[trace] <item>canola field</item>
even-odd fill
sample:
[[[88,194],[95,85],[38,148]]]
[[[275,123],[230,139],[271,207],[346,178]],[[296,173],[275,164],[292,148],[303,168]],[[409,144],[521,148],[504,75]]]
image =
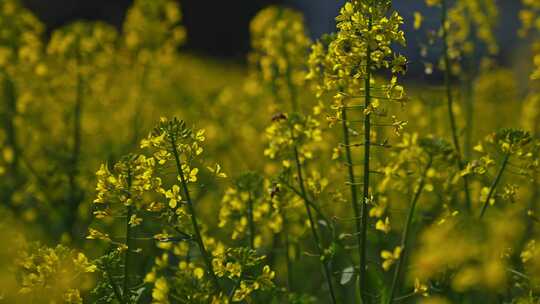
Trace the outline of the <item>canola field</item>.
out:
[[[335,19],[336,31],[313,40],[309,35],[302,14],[288,7],[271,6],[260,11],[250,23],[251,47],[245,66],[194,55],[182,50],[188,34],[182,23],[181,2],[170,0],[134,0],[120,30],[102,22],[78,21],[46,34],[44,25],[19,0],[0,0],[0,303],[182,303],[199,304],[260,303],[356,303],[369,304],[422,303],[426,304],[475,303],[540,304],[540,171],[540,1],[522,0],[519,31],[515,33],[527,50],[517,63],[504,66],[498,63],[499,47],[497,36],[500,12],[497,0],[416,0],[438,14],[438,25],[433,28],[419,12],[406,19],[393,9],[392,0],[348,0]],[[410,39],[421,41],[421,61],[413,62],[400,53]],[[420,67],[433,82],[406,76],[412,64]],[[402,28],[405,23],[414,25],[414,37],[407,37]]]

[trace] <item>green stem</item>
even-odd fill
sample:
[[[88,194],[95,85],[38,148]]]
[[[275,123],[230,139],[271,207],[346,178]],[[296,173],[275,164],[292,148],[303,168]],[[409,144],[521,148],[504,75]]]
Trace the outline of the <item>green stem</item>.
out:
[[[306,201],[310,207],[314,209],[317,216],[321,218],[326,223],[330,224],[331,222],[324,214],[320,208],[311,200],[309,198],[305,198]],[[298,196],[303,197],[301,191],[297,189],[293,186],[287,183],[286,181],[282,180],[281,182],[287,187],[298,195]]]
[[[123,302],[123,298],[122,297],[121,292],[118,286],[114,281],[111,269],[107,263],[106,262],[104,266],[105,268],[105,274],[110,285],[113,290],[115,297],[119,303],[122,303]]]
[[[186,179],[183,172],[179,154],[177,148],[176,142],[173,140],[171,140],[171,144],[172,150],[175,160],[177,172],[180,177],[181,182],[184,194],[187,204],[195,236],[195,240],[198,246],[207,268],[207,272],[208,272],[210,276],[215,289],[219,293],[223,292],[222,291],[219,281],[213,267],[211,258],[204,244],[198,223],[196,212],[191,199]]]
[[[480,214],[480,219],[482,219],[491,199],[492,196],[498,184],[507,165],[510,157],[510,153],[506,153],[504,157],[500,168],[494,180],[491,185],[487,196],[486,199],[483,204]]]
[[[285,255],[287,271],[287,285],[288,289],[290,292],[293,290],[292,285],[293,281],[292,276],[292,262],[290,258],[289,252],[290,242],[288,232],[288,222],[284,214],[283,216],[283,227],[284,237]]]
[[[302,166],[299,158],[298,151],[297,147],[295,145],[294,150],[294,154],[300,190],[301,192],[311,229],[313,238],[317,248],[321,260],[330,294],[331,302],[335,304],[337,303],[333,286],[331,272],[329,268],[328,264],[326,260],[317,230],[317,224],[312,214],[310,206],[308,202],[308,197],[303,177]]]
[[[254,250],[255,227],[253,215],[253,199],[251,194],[249,194],[248,205],[247,213],[249,229],[249,241],[250,249]]]
[[[133,205],[127,206],[126,225],[126,244],[127,248],[124,257],[124,266],[123,289],[123,295],[124,303],[130,303],[130,293],[129,291],[130,287],[130,283],[129,279],[130,275],[129,273],[131,261],[132,241],[132,236],[133,230],[130,223],[130,220],[133,214]],[[129,168],[128,174],[128,178],[127,182],[128,188],[128,196],[130,196],[130,190],[132,182],[131,170]]]
[[[367,203],[369,199],[370,171],[370,158],[371,136],[371,116],[369,113],[364,116],[364,161],[363,184],[363,193],[361,205],[361,229],[360,282],[361,296],[363,303],[370,303],[370,299],[368,298],[367,281],[367,230],[368,224]],[[372,51],[369,45],[368,45],[366,53],[366,74],[364,86],[365,94],[364,109],[368,109],[371,104],[371,77]],[[371,31],[372,27],[372,15],[369,16],[368,30]]]
[[[229,303],[233,303],[233,298],[236,291],[240,286],[242,281],[243,273],[240,273],[240,275],[236,281],[235,282],[233,287],[230,292],[228,297],[228,301]]]
[[[530,197],[529,202],[529,206],[528,210],[534,212],[532,213],[536,215],[536,209],[538,198],[540,194],[540,185],[538,182],[538,177],[534,177],[533,181],[531,183],[533,191]],[[530,236],[532,232],[532,226],[533,222],[529,215],[528,219],[526,231],[528,232],[524,235]]]
[[[356,180],[354,169],[351,149],[350,142],[350,138],[349,129],[347,121],[347,112],[345,107],[342,107],[341,112],[344,145],[345,149],[345,153],[348,171],[348,181],[350,189],[351,195],[351,204],[354,212],[356,231],[358,254],[359,259],[362,255],[362,241],[361,226],[362,228],[361,215],[360,210],[358,202],[358,196]],[[358,287],[361,289],[361,286]]]
[[[458,168],[463,171],[464,167],[462,154],[458,136],[457,125],[453,110],[453,102],[454,102],[451,85],[451,68],[449,52],[448,39],[447,19],[448,15],[447,10],[447,0],[441,0],[441,23],[443,38],[442,36],[443,48],[444,70],[444,79],[447,102],[448,112],[454,148],[456,151]],[[468,175],[463,176],[466,209],[470,212],[471,204]]]
[[[388,299],[388,304],[393,303],[395,297],[395,293],[399,290],[399,281],[405,259],[405,255],[408,250],[407,249],[409,238],[410,231],[416,207],[417,203],[425,185],[425,181],[428,170],[431,168],[432,163],[432,159],[430,158],[422,174],[418,187],[413,196],[406,222],[403,232],[401,242],[401,247],[402,249],[401,254],[397,262],[390,291],[390,295]]]

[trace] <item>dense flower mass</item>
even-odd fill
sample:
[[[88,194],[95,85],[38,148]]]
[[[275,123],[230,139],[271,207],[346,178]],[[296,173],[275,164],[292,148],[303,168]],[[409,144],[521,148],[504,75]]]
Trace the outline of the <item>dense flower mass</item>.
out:
[[[176,1],[164,0],[153,1],[145,0],[137,0],[127,13],[124,25],[124,42],[128,49],[137,51],[164,49],[171,52],[185,41],[186,37],[185,28],[181,25],[182,15],[179,5]]]
[[[42,23],[29,11],[23,7],[19,1],[15,0],[5,0],[0,5],[0,25],[3,30],[0,36],[0,66],[3,70],[7,66],[15,61],[21,61],[27,63],[36,63],[41,56],[41,51],[43,43],[41,36],[44,30]]]
[[[390,1],[376,1],[376,5],[368,1],[353,1],[347,3],[341,10],[340,15],[336,18],[338,33],[324,38],[320,41],[313,45],[309,60],[310,73],[308,75],[308,79],[320,79],[317,88],[318,95],[326,91],[346,93],[350,95],[360,95],[362,91],[362,84],[367,75],[377,70],[388,69],[395,73],[405,72],[406,58],[397,54],[391,49],[394,43],[404,45],[405,41],[404,33],[400,28],[403,22],[402,17],[396,12],[388,13],[390,6]],[[381,85],[382,93],[388,97],[393,96],[394,89],[401,91],[401,87]]]
[[[231,187],[225,190],[222,201],[222,205],[219,211],[219,227],[233,226],[233,232],[231,236],[233,240],[242,239],[249,239],[249,244],[251,248],[260,248],[265,243],[269,242],[273,233],[278,233],[282,230],[283,220],[280,214],[280,206],[273,200],[268,191],[265,190],[269,188],[269,181],[265,180],[260,176],[253,172],[249,172],[240,176],[236,182],[235,187]]]
[[[522,0],[517,37],[523,38],[518,61],[509,68],[498,62],[500,17],[503,3],[492,0],[418,0],[423,12],[400,15],[393,0],[347,0],[339,11],[334,31],[312,41],[300,11],[275,5],[262,9],[250,22],[251,48],[245,66],[196,56],[180,49],[187,39],[181,3],[171,0],[135,0],[119,29],[102,22],[76,21],[49,32],[19,0],[0,0],[0,244],[0,303],[179,303],[204,304],[261,303],[309,304],[324,303],[484,303],[531,304],[540,302],[540,175],[540,4],[535,0]],[[410,62],[401,53],[407,41],[419,42],[420,60]],[[409,23],[422,35],[407,37],[403,27]]]
[[[256,70],[256,76],[261,79],[263,85],[268,86],[280,102],[293,103],[293,107],[297,107],[297,97],[305,82],[305,58],[309,48],[310,40],[307,35],[302,14],[291,9],[279,7],[268,7],[260,12],[253,19],[250,25],[251,38],[253,50],[249,57],[250,62]]]
[[[49,292],[54,293],[48,295],[51,301],[60,301],[64,303],[83,303],[79,290],[82,286],[82,275],[86,273],[91,273],[96,271],[97,267],[91,263],[83,253],[75,251],[60,245],[54,248],[41,247],[35,248],[28,252],[24,252],[19,258],[17,262],[17,269],[19,273],[21,282],[21,288],[18,292],[28,297],[27,300],[36,299],[42,294]]]
[[[482,53],[483,48],[488,55],[498,54],[499,48],[495,34],[499,15],[499,8],[496,1],[490,0],[456,1],[452,2],[445,0],[426,0],[427,6],[442,6],[443,14],[447,14],[445,26],[450,58],[458,65],[462,63],[466,57]],[[454,66],[454,70],[457,71],[458,67]]]

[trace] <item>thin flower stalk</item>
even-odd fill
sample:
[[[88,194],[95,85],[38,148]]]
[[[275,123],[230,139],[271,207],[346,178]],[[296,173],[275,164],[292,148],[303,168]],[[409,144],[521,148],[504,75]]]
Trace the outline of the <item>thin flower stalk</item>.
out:
[[[400,129],[404,123],[397,121],[390,123],[386,121],[374,121],[371,115],[382,116],[387,110],[382,103],[399,102],[404,101],[404,88],[397,84],[399,74],[405,73],[407,62],[405,57],[395,52],[391,47],[395,44],[405,45],[404,32],[399,29],[404,20],[398,13],[392,10],[391,0],[379,1],[358,0],[347,2],[336,19],[338,30],[336,34],[322,39],[312,46],[312,52],[309,58],[310,71],[308,78],[317,81],[316,91],[319,97],[328,93],[333,94],[333,107],[339,111],[330,120],[332,125],[341,120],[342,124],[344,142],[337,150],[337,159],[344,148],[348,171],[348,183],[351,190],[351,200],[352,208],[355,213],[355,230],[358,254],[358,289],[365,304],[370,302],[367,278],[367,257],[368,205],[371,199],[372,181],[369,175],[374,172],[371,167],[374,160],[371,147],[387,147],[386,143],[372,143],[373,127],[392,127]],[[357,164],[363,166],[363,177],[357,181],[351,166],[357,165],[353,161],[350,147],[363,147],[363,161]],[[376,84],[373,78],[373,72],[387,70],[393,75],[389,83]],[[351,143],[349,138],[359,133],[350,129],[350,123],[361,123],[362,143]],[[364,111],[361,119],[348,119],[347,110],[355,108]],[[363,104],[347,104],[351,100],[361,100]],[[358,193],[360,186],[362,184],[362,194]]]
[[[207,268],[207,270],[210,276],[215,289],[219,293],[222,291],[216,274],[213,268],[211,257],[206,248],[203,241],[198,222],[197,214],[193,205],[187,184],[186,178],[182,169],[182,165],[178,151],[176,142],[171,137],[171,146],[176,166],[178,176],[179,175],[182,187],[190,215],[191,220],[195,239]]]
[[[490,203],[491,199],[500,180],[506,168],[510,158],[510,152],[509,152],[504,155],[503,160],[495,178],[492,183],[489,189],[488,195],[487,195],[485,200],[483,203],[482,208],[480,214],[480,218],[481,220],[484,215],[486,210]]]
[[[320,257],[328,287],[331,300],[331,303],[335,304],[337,303],[333,285],[332,281],[332,277],[329,265],[324,253],[321,242],[318,232],[318,226],[311,211],[311,210],[303,176],[303,171],[298,152],[298,150],[295,145],[294,149],[294,153],[296,168],[298,177],[298,182],[300,189],[301,195],[304,202],[309,221],[313,239],[315,243]]]
[[[371,303],[367,297],[368,292],[367,287],[367,238],[368,216],[368,208],[367,204],[369,200],[370,172],[370,158],[371,136],[371,114],[367,113],[364,118],[364,154],[363,193],[361,205],[361,225],[360,255],[360,274],[359,281],[362,299],[364,303]],[[371,79],[372,51],[370,46],[368,44],[366,54],[366,72],[364,86],[365,93],[364,106],[367,110],[371,105]],[[368,24],[368,31],[372,31],[373,23],[372,17],[370,14]]]
[[[249,194],[248,203],[247,214],[249,229],[249,243],[250,249],[254,250],[255,246],[254,244],[255,242],[255,226],[253,212],[253,198],[251,194]]]
[[[409,209],[405,226],[403,232],[400,247],[401,245],[401,253],[396,266],[390,290],[390,295],[387,303],[390,304],[395,300],[396,292],[400,291],[400,277],[402,276],[403,266],[405,261],[405,257],[409,243],[410,233],[412,223],[417,204],[420,197],[425,186],[427,173],[432,165],[432,159],[430,158],[422,174],[417,188],[412,199]]]
[[[126,223],[126,248],[124,256],[124,263],[123,286],[123,303],[130,303],[130,272],[131,266],[130,268],[132,253],[133,228],[131,224],[131,218],[133,214],[133,205],[127,206]],[[131,171],[132,170],[128,169],[127,187],[129,188],[127,190],[128,200],[130,195],[129,191],[131,187],[132,181]],[[113,287],[114,290],[114,284]]]
[[[456,120],[453,110],[454,106],[454,101],[451,84],[451,68],[448,41],[448,34],[447,21],[448,17],[447,0],[441,0],[441,25],[443,49],[444,73],[445,90],[447,102],[447,107],[452,135],[452,141],[456,151],[458,168],[463,171],[464,165],[459,139]],[[469,181],[467,176],[463,176],[463,180],[465,199],[465,208],[470,211],[471,207],[470,191],[469,186]]]
[[[315,210],[316,214],[322,218],[325,222],[329,223],[329,222],[318,207],[313,202],[309,197],[306,188],[306,184],[304,178],[304,174],[298,148],[298,139],[293,137],[293,144],[292,149],[294,161],[296,169],[297,179],[299,189],[289,184],[285,181],[282,181],[283,183],[302,199],[308,216],[313,239],[316,245],[318,253],[320,257],[328,287],[331,300],[332,303],[337,303],[334,288],[332,281],[332,273],[327,258],[324,254],[323,245],[318,230],[319,230],[317,222],[312,212],[312,208]],[[292,280],[292,276],[290,264],[292,265],[288,253],[289,247],[287,243],[286,253],[287,255],[287,261],[289,273],[288,274],[288,280]],[[294,134],[295,132],[293,125],[289,125],[290,134]],[[295,99],[291,99],[291,104],[292,108],[295,108]],[[294,90],[290,86],[288,90]],[[292,86],[292,83],[287,84]]]
[[[283,228],[284,244],[285,248],[284,252],[286,261],[287,281],[287,287],[289,291],[293,291],[293,277],[292,262],[290,256],[290,243],[288,229],[288,223],[287,219],[284,215],[283,218]]]

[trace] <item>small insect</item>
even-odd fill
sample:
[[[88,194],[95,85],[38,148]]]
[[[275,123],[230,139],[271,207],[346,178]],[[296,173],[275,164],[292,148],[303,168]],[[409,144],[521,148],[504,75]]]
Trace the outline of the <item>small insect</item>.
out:
[[[273,121],[271,122],[274,122],[282,120],[286,120],[287,118],[286,114],[281,112],[279,113],[277,113],[273,115],[271,120]]]
[[[273,184],[271,189],[270,190],[270,194],[271,198],[273,198],[280,192],[280,188],[278,184]]]

